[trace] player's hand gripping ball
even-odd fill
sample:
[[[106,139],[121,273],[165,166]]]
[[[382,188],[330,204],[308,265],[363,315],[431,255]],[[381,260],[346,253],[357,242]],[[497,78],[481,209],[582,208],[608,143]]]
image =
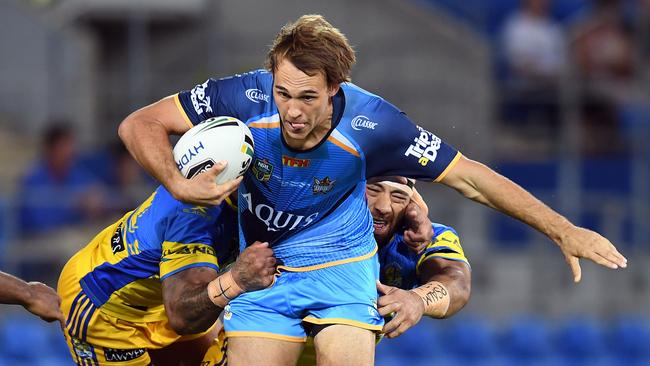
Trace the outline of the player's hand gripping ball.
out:
[[[227,167],[216,177],[216,183],[220,184],[238,177],[244,174],[251,164],[254,148],[254,143],[252,135],[248,127],[237,118],[222,116],[210,118],[196,125],[185,133],[176,144],[173,150],[174,159],[183,176],[190,179],[212,167],[219,161],[224,160],[228,162]]]

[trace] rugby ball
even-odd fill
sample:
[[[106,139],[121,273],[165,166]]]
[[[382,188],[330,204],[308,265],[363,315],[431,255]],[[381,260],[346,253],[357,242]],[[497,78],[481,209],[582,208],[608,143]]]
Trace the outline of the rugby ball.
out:
[[[210,118],[198,124],[183,134],[174,147],[173,154],[176,163],[183,176],[190,179],[212,167],[219,161],[224,160],[228,162],[227,167],[216,177],[216,183],[220,184],[236,178],[244,174],[250,165],[254,151],[254,143],[252,135],[248,127],[237,118],[222,116]]]

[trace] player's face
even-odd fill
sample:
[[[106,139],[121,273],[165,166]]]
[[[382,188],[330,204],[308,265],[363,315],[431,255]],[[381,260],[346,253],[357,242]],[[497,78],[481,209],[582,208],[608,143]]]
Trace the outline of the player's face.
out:
[[[379,244],[386,244],[398,229],[403,217],[405,209],[410,201],[408,193],[396,187],[380,182],[375,183],[368,183],[366,187],[366,192],[369,208],[373,218],[375,238]]]
[[[331,97],[339,90],[328,88],[324,74],[320,73],[310,76],[298,69],[289,60],[281,59],[274,73],[274,81],[273,96],[279,111],[282,125],[282,132],[286,142],[292,147],[298,149],[308,149],[318,144],[330,129],[332,110]]]

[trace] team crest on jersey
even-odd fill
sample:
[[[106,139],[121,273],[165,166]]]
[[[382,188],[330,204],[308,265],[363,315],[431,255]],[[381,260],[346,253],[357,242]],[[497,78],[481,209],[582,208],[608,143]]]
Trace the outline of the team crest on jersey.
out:
[[[305,168],[309,166],[310,164],[310,160],[308,159],[302,159],[291,157],[284,155],[282,157],[282,164],[286,166],[292,167]]]
[[[403,280],[401,274],[401,269],[399,265],[395,263],[392,263],[384,267],[383,271],[383,283],[389,286],[397,287],[401,287]]]
[[[326,176],[325,178],[319,180],[318,178],[314,177],[313,190],[313,194],[325,194],[329,192],[333,187],[336,181],[335,180],[331,180],[330,178]]]
[[[268,182],[272,175],[273,167],[267,159],[260,159],[262,160],[256,158],[251,168],[251,170],[256,179],[262,182]]]
[[[92,346],[89,344],[77,338],[73,337],[71,339],[74,351],[75,351],[76,355],[83,359],[92,359],[94,354]]]

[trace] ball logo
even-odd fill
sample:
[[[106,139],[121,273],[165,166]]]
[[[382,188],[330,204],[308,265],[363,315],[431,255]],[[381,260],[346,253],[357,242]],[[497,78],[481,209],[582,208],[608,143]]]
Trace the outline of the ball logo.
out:
[[[177,163],[178,169],[182,171],[184,167],[188,165],[192,160],[194,157],[198,155],[200,151],[205,150],[205,148],[202,142],[203,141],[200,141],[192,147],[187,150],[176,163]]]
[[[215,165],[214,161],[210,159],[207,160],[202,162],[195,166],[191,167],[188,171],[187,175],[187,179],[191,179],[200,174],[206,171]]]
[[[257,89],[247,89],[245,92],[246,97],[250,100],[255,103],[266,102],[268,103],[270,99],[268,95],[264,94],[261,90]]]
[[[363,129],[367,129],[374,130],[378,123],[372,122],[368,117],[361,115],[354,117],[351,121],[351,125],[353,129],[359,131],[363,128]]]

